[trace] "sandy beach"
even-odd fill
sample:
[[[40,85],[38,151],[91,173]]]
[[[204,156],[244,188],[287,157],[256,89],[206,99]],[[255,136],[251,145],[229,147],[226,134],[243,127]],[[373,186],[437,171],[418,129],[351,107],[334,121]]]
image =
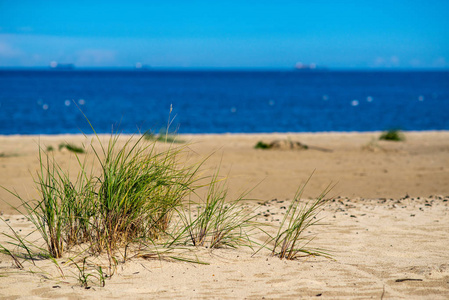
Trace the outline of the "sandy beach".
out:
[[[200,248],[195,253],[206,265],[154,258],[135,257],[119,265],[115,275],[107,279],[104,288],[92,282],[90,289],[83,289],[77,281],[76,268],[62,259],[64,277],[50,260],[36,260],[36,267],[27,261],[25,270],[18,270],[8,255],[0,254],[0,298],[9,299],[63,298],[68,299],[128,298],[281,299],[315,298],[326,299],[449,299],[449,156],[449,131],[429,131],[425,132],[405,132],[406,140],[401,142],[379,141],[380,132],[358,133],[182,135],[178,138],[188,143],[188,161],[200,161],[208,157],[201,170],[210,175],[219,165],[221,174],[228,176],[230,198],[252,187],[245,205],[259,213],[258,221],[272,225],[267,231],[274,232],[297,189],[314,173],[303,194],[304,199],[316,197],[330,184],[336,184],[326,197],[331,199],[320,214],[324,225],[311,228],[311,233],[317,235],[312,243],[314,247],[327,249],[333,258],[310,256],[290,261],[273,257],[264,249],[255,254],[250,248],[212,250]],[[29,199],[37,196],[32,179],[39,167],[38,156],[39,145],[53,147],[55,158],[68,170],[76,169],[76,158],[71,152],[58,150],[58,145],[63,142],[87,146],[93,138],[80,135],[54,136],[0,136],[0,185]],[[13,209],[21,203],[2,188],[0,192],[0,215],[7,222],[0,222],[0,233],[9,233],[8,225],[25,233],[32,231],[31,225]],[[292,140],[307,145],[309,149],[292,149],[288,147],[267,150],[253,149],[258,140],[268,143],[276,140]],[[0,245],[6,241],[5,236],[0,236]],[[260,242],[264,242],[262,235],[256,235]]]

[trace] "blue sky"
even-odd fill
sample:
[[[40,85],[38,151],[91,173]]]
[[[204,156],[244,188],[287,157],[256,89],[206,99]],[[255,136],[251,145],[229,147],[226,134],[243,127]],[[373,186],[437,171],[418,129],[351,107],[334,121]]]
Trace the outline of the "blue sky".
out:
[[[100,1],[0,0],[0,67],[48,67],[51,61],[62,63],[73,63],[78,67],[134,67],[138,62],[152,67],[169,68],[291,68],[298,62],[333,68],[449,68],[449,1],[394,1],[289,1],[285,0],[271,1],[193,1]]]

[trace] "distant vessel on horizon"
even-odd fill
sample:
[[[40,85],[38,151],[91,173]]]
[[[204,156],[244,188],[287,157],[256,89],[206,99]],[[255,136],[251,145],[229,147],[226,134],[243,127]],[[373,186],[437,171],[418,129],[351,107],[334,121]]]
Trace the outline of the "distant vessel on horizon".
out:
[[[151,66],[138,62],[137,64],[136,62],[135,69],[138,70],[147,70],[151,69]]]
[[[296,62],[294,69],[297,71],[311,71],[326,70],[328,69],[323,67],[319,67],[314,63],[308,64],[304,64],[300,62],[298,62],[297,64]]]
[[[66,63],[60,64],[62,63],[57,63],[56,61],[52,61],[50,64],[50,68],[52,69],[59,70],[71,70],[75,69],[75,65],[72,63]]]

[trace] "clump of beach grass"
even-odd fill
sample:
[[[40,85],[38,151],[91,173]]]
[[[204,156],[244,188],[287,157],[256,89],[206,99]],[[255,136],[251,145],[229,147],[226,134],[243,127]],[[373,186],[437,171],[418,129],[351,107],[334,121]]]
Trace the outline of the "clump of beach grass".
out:
[[[95,265],[92,270],[89,271],[88,268],[89,267],[86,256],[82,261],[82,265],[81,266],[72,259],[70,259],[77,269],[78,273],[79,274],[75,274],[76,277],[81,286],[86,289],[90,289],[91,285],[94,281],[98,281],[98,286],[105,287],[105,280],[107,276],[103,271],[102,266]]]
[[[203,246],[207,248],[219,248],[226,247],[235,248],[239,246],[251,246],[252,242],[249,234],[258,226],[254,220],[256,216],[254,212],[244,207],[242,203],[248,192],[243,193],[233,200],[228,200],[228,189],[226,185],[226,179],[219,180],[217,171],[208,185],[208,190],[202,203],[188,203],[187,208],[178,211],[182,224],[181,229],[173,240],[173,243],[180,242],[187,245],[197,246]]]
[[[314,239],[313,235],[307,234],[310,227],[320,224],[317,217],[325,205],[329,200],[325,198],[326,194],[330,191],[331,187],[329,186],[315,199],[308,203],[301,203],[301,197],[306,186],[310,179],[310,176],[306,183],[299,187],[281,222],[276,234],[268,239],[263,247],[270,249],[272,255],[284,259],[292,260],[305,255],[316,255],[329,256],[324,250],[310,247],[309,243]]]
[[[271,145],[263,142],[264,141],[258,141],[254,147],[256,149],[270,149],[271,147]]]
[[[17,153],[8,153],[0,152],[0,158],[3,158],[16,157],[20,155]]]
[[[397,129],[393,129],[383,132],[379,138],[380,140],[395,141],[404,141],[405,139],[405,137],[401,131]]]
[[[142,143],[142,138],[131,137],[125,141],[125,145],[118,144],[121,135],[112,135],[107,145],[100,144],[99,148],[92,146],[91,153],[99,166],[100,173],[96,172],[86,164],[88,155],[84,155],[83,161],[76,153],[80,171],[74,179],[61,167],[51,153],[39,149],[39,160],[40,168],[35,179],[39,197],[28,202],[14,191],[7,190],[22,201],[20,213],[24,210],[23,215],[33,226],[41,238],[29,240],[29,235],[24,236],[10,226],[11,234],[3,233],[9,240],[6,244],[0,245],[0,251],[12,257],[17,267],[24,268],[25,260],[34,263],[36,259],[51,259],[63,275],[57,259],[74,253],[71,249],[81,253],[99,256],[105,254],[109,262],[109,271],[108,276],[112,276],[118,261],[116,256],[121,254],[126,261],[128,248],[145,251],[155,257],[166,255],[177,260],[176,255],[163,239],[167,237],[166,231],[170,225],[173,215],[185,197],[195,189],[198,167],[197,163],[187,166],[178,159],[184,148],[171,148],[157,152],[153,144]],[[104,286],[104,276],[101,269],[86,274],[84,261],[83,266],[77,265],[80,282],[87,288],[88,279],[98,279]],[[195,258],[185,260],[195,262]]]
[[[170,223],[175,208],[179,206],[183,198],[195,188],[197,165],[185,166],[177,160],[183,149],[171,147],[167,150],[157,152],[152,144],[144,144],[141,137],[137,139],[131,137],[122,145],[117,145],[120,135],[112,135],[107,145],[100,144],[99,150],[92,146],[92,152],[100,167],[100,175],[96,174],[86,166],[86,161],[76,155],[80,170],[75,180],[70,180],[69,174],[63,170],[51,154],[40,149],[39,154],[40,169],[35,180],[40,197],[29,202],[13,191],[8,191],[21,200],[25,211],[24,215],[36,228],[45,243],[45,248],[33,245],[20,238],[16,231],[10,237],[31,256],[32,248],[52,258],[61,258],[66,249],[87,244],[89,252],[100,254],[105,252],[112,256],[113,251],[132,242],[146,240],[150,243],[163,236]]]
[[[117,150],[117,138],[111,138],[107,149],[102,148],[105,158],[101,165],[101,179],[98,184],[97,200],[99,217],[94,226],[100,229],[98,241],[99,250],[105,248],[112,249],[125,244],[136,239],[158,239],[168,227],[174,211],[181,203],[183,198],[194,189],[195,175],[197,170],[195,166],[185,167],[178,163],[177,158],[182,149],[171,149],[157,153],[154,148],[154,144],[141,146],[142,136],[135,142],[127,141],[124,147]],[[97,158],[101,158],[99,154],[95,151]]]
[[[66,149],[71,152],[80,154],[85,152],[84,148],[80,147],[77,146],[72,144],[66,143],[60,143],[58,147],[59,150]],[[50,148],[46,150],[51,151],[53,150],[52,146],[51,148]]]

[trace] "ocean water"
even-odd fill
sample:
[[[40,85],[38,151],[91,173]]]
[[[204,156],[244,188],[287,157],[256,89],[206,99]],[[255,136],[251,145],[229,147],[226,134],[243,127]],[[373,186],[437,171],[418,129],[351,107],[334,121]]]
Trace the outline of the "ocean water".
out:
[[[320,71],[312,72],[290,71],[190,71],[76,70],[0,70],[0,134],[51,134],[92,132],[83,114],[85,114],[99,133],[109,133],[113,130],[128,133],[144,132],[148,130],[156,132],[167,126],[169,115],[172,120],[170,128],[181,133],[227,133],[358,131],[368,131],[392,129],[411,130],[449,130],[449,71]]]

